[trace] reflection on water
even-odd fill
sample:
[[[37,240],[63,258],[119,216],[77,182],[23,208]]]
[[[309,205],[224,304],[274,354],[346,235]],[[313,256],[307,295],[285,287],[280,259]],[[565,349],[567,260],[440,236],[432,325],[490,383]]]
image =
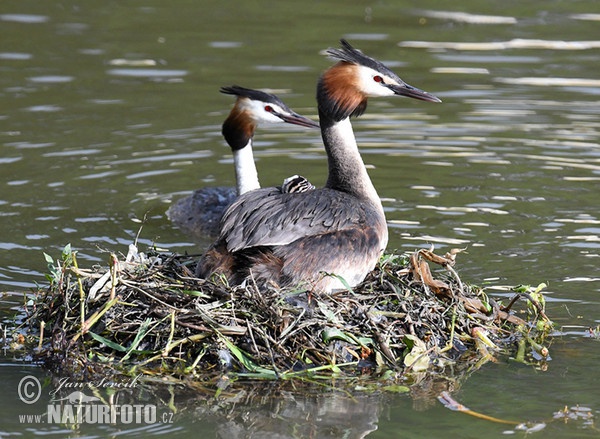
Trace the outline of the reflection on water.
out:
[[[48,21],[49,17],[41,15],[23,14],[0,14],[0,21],[14,22],[21,23],[30,23],[28,24],[37,23],[43,23]]]
[[[472,14],[463,12],[439,11],[422,11],[421,14],[426,17],[448,20],[459,22],[477,24],[513,24],[517,23],[517,19],[513,17]]]
[[[184,76],[188,73],[183,70],[164,70],[144,68],[120,68],[116,69],[111,69],[107,71],[107,74],[117,76],[142,77],[148,78],[152,78],[179,77]]]
[[[151,1],[141,5],[94,2],[76,7],[26,1],[3,3],[0,93],[5,104],[1,110],[0,249],[4,250],[0,271],[2,289],[18,292],[3,298],[7,307],[22,301],[22,292],[45,280],[43,252],[56,256],[70,241],[82,265],[106,261],[108,251],[124,250],[138,236],[141,245],[197,254],[208,242],[195,243],[172,227],[164,215],[171,201],[204,186],[234,185],[230,151],[223,142],[219,128],[231,104],[217,92],[220,86],[233,84],[282,90],[282,97],[301,113],[315,118],[314,87],[317,75],[330,63],[318,53],[344,36],[393,66],[408,83],[416,83],[444,99],[443,105],[424,107],[403,99],[370,102],[369,113],[354,123],[357,138],[373,180],[383,200],[390,227],[390,249],[411,250],[417,247],[466,248],[457,261],[463,279],[504,285],[549,282],[550,311],[560,326],[584,328],[600,325],[598,262],[600,238],[597,186],[600,179],[600,83],[597,77],[597,6],[592,1],[493,6],[464,1],[452,11],[442,11],[431,1],[417,9],[401,4],[319,4],[319,11],[285,2],[272,4],[267,16],[252,3],[181,2],[178,8]],[[597,411],[600,400],[589,392],[594,367],[588,330],[565,330],[546,375],[509,367],[494,369],[499,381],[479,392],[465,385],[472,406],[495,399],[496,410],[509,412],[514,402],[504,399],[507,376],[521,384],[513,390],[528,407],[542,405],[543,416],[562,405],[585,403]],[[260,132],[256,146],[257,164],[263,185],[276,185],[296,172],[322,185],[327,171],[319,134],[277,126]],[[377,437],[399,428],[392,419],[406,419],[434,437],[442,429],[475,428],[471,422],[438,408],[439,426],[430,425],[431,416],[411,411],[401,396],[393,402],[382,401],[378,430],[368,436]],[[470,379],[482,387],[491,379],[484,368]],[[293,395],[281,407],[309,404]],[[375,414],[359,424],[368,431]],[[323,405],[337,400],[323,395]],[[10,405],[15,392],[7,389]],[[568,371],[579,369],[578,378]]]
[[[596,40],[586,41],[557,41],[541,40],[519,39],[508,40],[510,41],[486,42],[437,42],[415,41],[401,41],[398,46],[404,47],[434,49],[450,49],[462,51],[490,51],[514,49],[532,49],[571,50],[587,50],[600,48],[600,41]]]

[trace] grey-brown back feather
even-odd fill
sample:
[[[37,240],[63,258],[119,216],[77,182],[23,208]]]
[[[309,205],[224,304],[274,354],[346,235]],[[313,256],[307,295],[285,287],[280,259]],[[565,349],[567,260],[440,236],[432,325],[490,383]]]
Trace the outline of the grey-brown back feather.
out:
[[[226,242],[228,251],[235,252],[248,247],[285,245],[304,237],[336,231],[340,231],[364,225],[375,216],[376,208],[368,201],[362,202],[355,197],[333,189],[324,188],[300,193],[283,194],[276,188],[264,188],[249,192],[239,197],[226,212],[222,221],[220,238]]]

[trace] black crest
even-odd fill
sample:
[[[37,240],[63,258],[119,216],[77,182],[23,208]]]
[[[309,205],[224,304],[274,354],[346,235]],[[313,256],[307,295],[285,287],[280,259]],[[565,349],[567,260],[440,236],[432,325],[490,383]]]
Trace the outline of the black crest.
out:
[[[287,105],[282,102],[278,97],[272,94],[258,90],[246,88],[236,85],[228,86],[221,87],[220,92],[225,94],[234,95],[240,97],[244,97],[253,100],[265,102],[275,104],[286,110],[288,109]]]
[[[366,55],[359,50],[354,48],[349,42],[341,38],[340,43],[342,47],[340,49],[334,48],[330,48],[325,51],[333,59],[359,65],[365,66],[375,70],[385,75],[395,79],[402,83],[402,82],[398,75],[392,71],[381,62]]]

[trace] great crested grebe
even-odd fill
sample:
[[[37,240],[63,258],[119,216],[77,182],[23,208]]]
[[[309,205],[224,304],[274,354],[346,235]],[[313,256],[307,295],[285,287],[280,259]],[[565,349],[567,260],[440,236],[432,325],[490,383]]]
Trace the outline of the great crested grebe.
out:
[[[437,97],[406,84],[393,72],[380,62],[355,49],[346,40],[341,40],[341,49],[328,49],[327,54],[338,62],[323,73],[317,84],[317,98],[321,132],[328,159],[328,177],[325,187],[296,194],[286,194],[275,188],[258,189],[240,196],[225,213],[218,239],[199,261],[195,274],[205,278],[214,273],[223,274],[231,284],[238,284],[251,277],[259,287],[271,284],[279,287],[294,286],[304,283],[309,288],[325,292],[345,287],[339,276],[350,286],[359,284],[375,266],[388,241],[388,231],[381,201],[369,177],[359,152],[349,118],[364,113],[368,97],[401,95],[429,102],[442,102]]]
[[[236,101],[222,127],[222,134],[232,150],[235,170],[236,187],[211,187],[199,189],[189,196],[181,199],[171,205],[167,211],[167,217],[184,232],[197,238],[218,236],[219,224],[224,212],[233,202],[237,196],[260,187],[252,149],[252,139],[258,125],[264,123],[279,123],[283,122],[306,127],[319,128],[319,124],[293,111],[275,95],[262,91],[235,86],[220,88],[221,93],[237,96]],[[289,177],[297,178],[294,185],[284,183],[280,191],[297,192],[310,188],[310,183],[300,176]]]

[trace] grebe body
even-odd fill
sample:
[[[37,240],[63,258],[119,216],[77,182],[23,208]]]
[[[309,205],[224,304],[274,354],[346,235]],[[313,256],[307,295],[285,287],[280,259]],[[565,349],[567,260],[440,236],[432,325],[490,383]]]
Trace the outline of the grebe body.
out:
[[[322,74],[317,85],[317,98],[321,132],[328,159],[328,178],[325,187],[296,194],[286,194],[275,188],[258,189],[240,196],[224,214],[218,239],[199,261],[196,274],[201,277],[207,277],[214,273],[222,274],[234,285],[250,278],[261,287],[272,285],[279,287],[295,286],[304,283],[307,288],[326,292],[359,284],[375,266],[388,242],[388,231],[381,201],[369,177],[359,152],[350,121],[350,116],[359,116],[366,108],[368,97],[401,95],[431,102],[441,102],[437,97],[408,85],[382,63],[365,55],[342,39],[342,49],[330,49],[326,52],[338,62]]]
[[[222,133],[232,151],[236,181],[236,187],[209,187],[196,190],[192,194],[177,201],[170,206],[166,213],[171,222],[187,234],[197,239],[217,236],[219,232],[219,224],[224,212],[239,195],[260,187],[258,176],[253,154],[252,143],[256,128],[263,123],[287,123],[307,127],[318,128],[318,123],[296,113],[275,95],[262,91],[235,86],[222,87],[220,92],[236,96],[236,102],[222,126]],[[284,182],[283,191],[287,188]]]

